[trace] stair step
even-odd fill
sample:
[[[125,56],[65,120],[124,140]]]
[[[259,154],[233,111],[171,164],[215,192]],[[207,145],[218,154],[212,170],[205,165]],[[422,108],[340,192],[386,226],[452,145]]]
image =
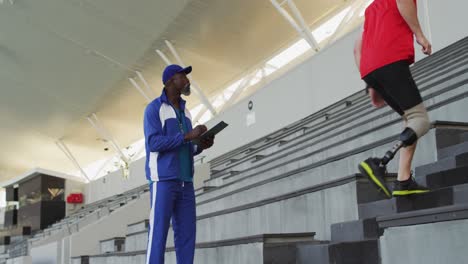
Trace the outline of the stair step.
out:
[[[125,242],[125,238],[123,237],[114,237],[116,238],[112,238],[100,241],[100,250],[101,254],[113,253],[118,252],[123,252],[124,250]]]
[[[463,204],[468,204],[468,184],[463,184],[435,190],[428,193],[413,195],[405,197],[395,197],[391,199],[372,202],[363,204],[359,204],[359,218],[363,219],[375,217],[381,217],[395,215],[401,213],[421,210]]]
[[[366,219],[358,219],[360,220],[338,223],[331,225],[331,240],[333,243],[342,242],[349,242],[365,240],[373,239],[377,239],[381,235],[376,218],[370,218]]]
[[[228,166],[232,164],[240,161],[242,159],[232,158],[226,162],[225,165],[226,166]]]
[[[219,170],[211,169],[210,171],[211,175],[217,174],[221,172],[221,170]]]
[[[426,185],[431,189],[442,188],[451,186],[464,184],[468,183],[468,166],[465,166],[438,172],[430,174],[425,177]],[[468,159],[468,155],[467,156]]]
[[[263,255],[264,256],[263,263],[301,263],[300,258],[300,253],[299,255],[300,250],[299,248],[303,245],[316,245],[320,242],[300,242],[296,243],[290,243],[282,244],[284,243],[272,244],[264,244]]]
[[[298,263],[309,264],[307,263],[322,264],[329,264],[330,262],[329,254],[328,250],[329,244],[324,244],[310,245],[304,244],[298,246],[297,254],[298,258]]]
[[[232,170],[231,171],[227,171],[229,172],[222,178],[224,180],[235,176],[241,173],[240,171]]]
[[[213,190],[217,188],[216,186],[211,186],[205,185],[195,190],[195,195],[199,195],[199,194]]]
[[[252,152],[256,150],[257,150],[257,148],[251,147],[247,148],[244,152],[243,150],[243,153],[247,154]]]
[[[426,209],[450,205],[454,205],[454,187],[450,188],[446,188],[437,190],[422,194],[412,195],[404,197],[395,197],[391,199],[372,202],[363,204],[359,204],[359,218],[363,219],[395,214],[405,212]]]
[[[125,247],[126,251],[131,252],[135,251],[146,250],[147,249],[148,239],[148,230],[143,230],[145,231],[134,232],[136,233],[130,233],[126,235]],[[172,234],[172,230],[169,235],[170,237]]]
[[[468,152],[464,153],[458,155],[445,158],[434,163],[429,164],[417,167],[416,166],[415,172],[416,178],[419,183],[427,187],[427,177],[428,175],[445,171],[457,168],[464,166],[468,166]]]
[[[460,140],[463,142],[468,142],[468,132],[466,132],[461,135],[460,136]]]
[[[401,226],[418,225],[438,222],[459,220],[464,219],[468,219],[468,203],[463,204],[456,204],[456,205],[433,208],[423,210],[408,212],[393,215],[377,217],[377,221],[379,225],[379,228],[385,228]]]
[[[255,162],[257,162],[265,158],[265,156],[263,155],[255,155],[252,160],[253,164]]]
[[[454,129],[453,126],[457,126],[458,122],[447,122],[445,123],[450,123],[452,124],[452,128],[448,129],[444,129],[444,128],[438,130],[437,133],[437,137],[439,137],[437,144],[438,149],[446,149],[446,148],[464,143],[466,135],[467,130],[463,123],[459,123],[460,125],[459,129]]]
[[[457,185],[452,187],[454,191],[454,204],[468,204],[468,184],[464,184],[462,185]]]
[[[360,204],[381,200],[387,199],[387,196],[382,192],[375,188],[373,184],[369,180],[367,177],[361,174],[357,174],[357,187],[356,185],[357,191],[357,202]],[[397,173],[388,173],[385,177],[385,182],[389,185],[393,184],[397,177]]]
[[[378,245],[378,240],[375,239],[369,240],[350,242],[346,242],[314,245],[304,245],[298,248],[298,263],[329,264],[329,263],[338,264],[376,264],[380,263],[380,259]],[[276,264],[281,262],[272,262]]]
[[[438,160],[440,160],[449,157],[458,155],[463,153],[467,153],[468,151],[468,142],[464,142],[462,143],[444,148],[440,149],[438,149],[437,154]]]
[[[140,232],[145,231],[147,231],[149,226],[149,221],[150,220],[146,219],[145,220],[134,223],[127,225],[127,234],[131,234]]]
[[[380,263],[379,251],[378,244],[378,240],[365,240],[367,241],[351,242],[347,242],[332,244],[329,247],[330,263],[339,264],[376,264]]]

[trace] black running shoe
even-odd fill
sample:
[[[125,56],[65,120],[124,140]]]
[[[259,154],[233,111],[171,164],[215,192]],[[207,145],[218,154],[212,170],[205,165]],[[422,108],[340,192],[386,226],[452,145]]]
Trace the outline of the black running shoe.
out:
[[[358,167],[361,173],[369,178],[370,180],[378,189],[383,191],[388,198],[391,198],[391,194],[385,182],[386,168],[385,166],[380,166],[380,159],[376,158],[369,158],[364,161],[360,163]]]
[[[401,182],[397,180],[395,181],[394,185],[393,196],[404,196],[408,195],[426,193],[430,191],[429,189],[416,183],[416,182],[412,176],[408,181]]]

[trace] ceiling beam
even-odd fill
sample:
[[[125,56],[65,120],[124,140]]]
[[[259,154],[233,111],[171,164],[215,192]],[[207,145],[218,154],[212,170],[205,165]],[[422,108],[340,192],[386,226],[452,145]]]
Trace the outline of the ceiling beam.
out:
[[[285,19],[309,44],[317,53],[319,51],[320,47],[318,43],[314,37],[311,30],[305,21],[302,15],[297,7],[293,1],[294,0],[286,0],[280,3],[277,2],[277,0],[270,0],[273,5],[277,10]],[[288,5],[292,13],[292,17],[285,8],[281,6],[285,3]]]
[[[87,117],[87,119],[96,131],[105,139],[109,142],[114,149],[119,155],[122,160],[127,163],[129,162],[128,158],[125,155],[115,140],[108,131],[101,123],[95,113],[93,113],[93,114]]]
[[[133,78],[129,78],[130,83],[136,88],[141,95],[145,98],[148,103],[150,103],[152,100],[150,96],[150,95],[147,94],[141,87]]]
[[[81,173],[88,183],[90,182],[90,179],[84,170],[80,165],[74,156],[63,141],[62,139],[59,139],[55,142],[57,146],[67,157]]]

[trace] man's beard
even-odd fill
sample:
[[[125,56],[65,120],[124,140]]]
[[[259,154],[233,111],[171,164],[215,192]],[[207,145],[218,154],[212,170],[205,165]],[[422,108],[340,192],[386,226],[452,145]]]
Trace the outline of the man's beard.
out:
[[[183,95],[188,96],[191,94],[191,90],[190,83],[187,83],[184,87],[181,92]]]

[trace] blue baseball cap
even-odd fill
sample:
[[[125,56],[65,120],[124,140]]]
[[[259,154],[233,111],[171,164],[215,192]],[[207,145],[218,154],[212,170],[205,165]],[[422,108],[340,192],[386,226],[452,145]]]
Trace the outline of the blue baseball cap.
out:
[[[164,85],[166,84],[166,82],[176,74],[179,73],[183,73],[188,74],[192,72],[192,66],[187,66],[189,67],[184,68],[179,65],[177,65],[173,64],[166,67],[163,72],[162,80]]]

